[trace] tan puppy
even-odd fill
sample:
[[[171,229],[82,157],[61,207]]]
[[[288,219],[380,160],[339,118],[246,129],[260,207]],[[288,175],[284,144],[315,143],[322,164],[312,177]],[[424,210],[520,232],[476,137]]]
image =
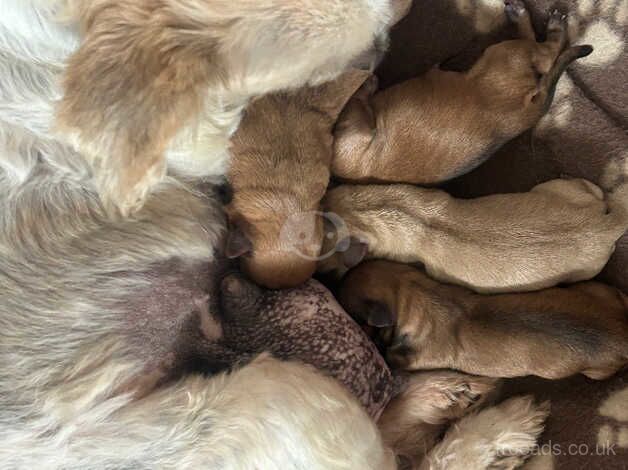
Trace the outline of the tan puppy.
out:
[[[362,264],[350,273],[341,287],[339,299],[348,312],[377,327],[383,327],[381,338],[387,345],[387,358],[391,364],[409,370],[447,368],[494,377],[508,377],[535,375],[556,380],[579,372],[595,379],[606,378],[628,363],[628,299],[619,291],[603,284],[592,282],[522,294],[480,295],[460,287],[437,283],[414,267],[380,260]]]
[[[341,277],[348,268],[356,265],[368,252],[368,258],[383,258],[401,262],[422,262],[431,276],[442,281],[456,283],[481,292],[506,292],[534,290],[552,286],[562,282],[574,282],[592,278],[600,272],[613,252],[616,241],[628,228],[625,191],[619,189],[605,202],[601,189],[585,179],[551,180],[537,186],[527,193],[501,194],[466,200],[453,198],[443,191],[404,185],[340,186],[328,192],[323,202],[325,211],[334,214],[336,235],[326,236],[318,270]]]
[[[423,76],[402,83],[370,96],[376,87],[374,79],[367,83],[351,101],[341,116],[337,125],[332,173],[341,179],[366,182],[385,181],[427,184],[442,182],[469,171],[483,162],[502,144],[535,125],[550,106],[558,79],[572,61],[593,51],[590,46],[572,47],[561,53],[566,45],[565,20],[557,11],[550,15],[546,42],[538,43],[523,3],[517,0],[505,1],[507,16],[518,25],[521,39],[502,42],[488,48],[476,64],[466,73],[448,72],[435,68]]]
[[[330,176],[329,167],[332,154],[332,129],[338,115],[349,98],[368,76],[368,72],[355,70],[328,84],[294,93],[282,93],[263,97],[250,105],[238,131],[233,137],[232,162],[228,177],[233,193],[232,199],[227,207],[231,228],[226,251],[230,258],[242,256],[242,268],[256,282],[270,288],[291,287],[305,282],[316,271],[316,258],[321,248],[323,233],[323,220],[317,212],[328,185]]]
[[[237,126],[242,109],[252,97],[284,89],[318,84],[335,78],[356,60],[363,63],[369,51],[386,42],[388,26],[407,8],[406,0],[323,0],[317,1],[287,0],[47,0],[56,10],[65,7],[68,20],[81,34],[78,49],[68,58],[63,80],[63,93],[57,109],[57,127],[92,164],[101,196],[106,204],[127,214],[140,208],[148,193],[164,178],[167,169],[188,177],[222,176],[226,168],[228,139]]]

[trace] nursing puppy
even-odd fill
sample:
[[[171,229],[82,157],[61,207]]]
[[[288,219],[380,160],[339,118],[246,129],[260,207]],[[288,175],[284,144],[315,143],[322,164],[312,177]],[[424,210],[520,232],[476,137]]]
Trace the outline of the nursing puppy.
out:
[[[369,324],[381,328],[381,338],[387,347],[387,359],[392,365],[408,370],[447,368],[494,377],[509,377],[535,375],[550,379],[558,379],[579,373],[595,379],[607,378],[628,363],[628,298],[618,290],[600,283],[591,282],[521,294],[480,295],[466,289],[433,281],[422,272],[410,266],[381,260],[363,263],[347,275],[340,290],[339,300],[349,313]]]
[[[386,0],[326,0],[315,2],[296,0],[96,0],[54,0],[43,3],[48,10],[56,8],[65,19],[80,30],[79,47],[69,58],[63,74],[62,96],[57,108],[56,126],[95,167],[99,190],[105,203],[126,215],[141,207],[149,191],[162,180],[168,169],[180,175],[195,177],[223,175],[227,162],[227,141],[237,126],[241,112],[251,97],[278,90],[320,83],[334,78],[353,61],[364,62],[365,54],[386,41],[387,29],[407,2]]]
[[[329,224],[318,268],[319,272],[339,277],[363,258],[382,258],[406,263],[422,262],[430,276],[441,281],[458,284],[483,293],[529,291],[552,286],[562,282],[574,282],[592,278],[600,272],[613,252],[616,242],[628,228],[626,188],[619,188],[605,200],[602,192],[596,185],[581,179],[547,181],[524,193],[501,194],[471,199],[455,199],[443,191],[404,185],[390,185],[340,186],[328,192],[323,201],[328,220],[334,219],[334,224]]]
[[[500,146],[531,127],[546,113],[552,101],[557,81],[568,65],[575,59],[588,55],[592,50],[590,46],[566,48],[566,20],[558,11],[550,14],[546,41],[538,44],[523,2],[516,0],[505,0],[506,12],[509,19],[518,25],[521,39],[502,42],[488,48],[476,64],[466,73],[449,72],[434,68],[423,76],[399,84],[371,96],[377,85],[373,77],[350,102],[342,114],[336,127],[332,173],[340,179],[367,182],[384,181],[423,184],[439,183],[469,171],[483,162]]]
[[[329,169],[332,153],[332,129],[338,115],[349,98],[368,76],[368,72],[356,70],[347,73],[333,82],[313,88],[307,88],[299,91],[269,95],[254,101],[248,108],[234,137],[231,151],[232,159],[228,174],[232,197],[226,208],[230,223],[230,232],[227,244],[227,257],[241,257],[241,267],[255,282],[271,288],[296,286],[310,278],[316,269],[316,259],[322,245],[323,225],[319,212],[319,205],[329,183],[330,174]]]
[[[342,383],[359,401],[378,423],[384,441],[403,463],[411,462],[416,469],[440,440],[450,424],[459,418],[464,418],[455,427],[465,426],[466,420],[472,420],[470,427],[480,426],[491,430],[479,438],[468,430],[462,433],[452,430],[458,440],[439,445],[440,453],[465,454],[464,461],[455,456],[447,462],[479,469],[496,467],[506,458],[517,456],[519,462],[523,461],[541,430],[547,410],[545,405],[534,405],[528,396],[516,398],[510,405],[506,403],[482,412],[477,416],[463,417],[483,406],[492,395],[496,384],[496,380],[448,371],[440,371],[393,375],[370,339],[340,306],[328,290],[314,280],[296,288],[281,290],[264,290],[238,274],[229,274],[221,283],[221,321],[222,335],[216,343],[221,360],[232,363],[245,362],[263,352],[268,352],[280,359],[310,364]],[[508,448],[508,452],[492,452],[499,444]],[[514,407],[519,410],[512,416],[506,413]]]

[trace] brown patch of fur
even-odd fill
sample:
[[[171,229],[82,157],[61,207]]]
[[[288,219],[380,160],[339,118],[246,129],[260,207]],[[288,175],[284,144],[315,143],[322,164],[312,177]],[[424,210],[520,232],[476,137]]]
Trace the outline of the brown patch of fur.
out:
[[[344,180],[366,182],[387,181],[420,184],[435,184],[462,174],[479,165],[504,143],[533,126],[546,111],[553,92],[555,73],[562,73],[564,64],[557,60],[565,44],[564,24],[550,20],[548,41],[541,43],[536,42],[527,12],[523,10],[515,19],[521,27],[522,39],[507,41],[489,47],[475,65],[466,73],[443,71],[437,68],[431,70],[423,76],[407,81],[370,96],[375,89],[365,91],[351,100],[339,119],[336,129],[332,174]]]
[[[293,93],[281,93],[261,98],[250,105],[233,140],[232,163],[228,178],[234,193],[227,210],[232,227],[240,231],[251,242],[252,248],[250,255],[242,258],[242,268],[257,282],[271,288],[294,286],[304,282],[314,273],[323,235],[323,220],[317,212],[330,178],[329,168],[332,148],[332,128],[338,114],[348,99],[369,74],[358,70],[349,72],[333,82],[319,87],[306,89]]]
[[[374,261],[363,264],[350,273],[341,288],[340,301],[350,314],[367,319],[369,306],[364,303],[377,304],[389,311],[394,324],[383,331],[383,338],[388,346],[388,358],[392,363],[409,370],[437,368],[453,368],[469,373],[497,377],[532,375],[553,379],[559,379],[579,372],[596,379],[604,378],[628,363],[628,313],[622,297],[614,288],[593,282],[523,294],[479,295],[466,289],[433,281],[420,271],[409,266],[383,261]]]
[[[98,169],[106,200],[118,202],[123,214],[135,210],[142,202],[150,185],[160,180],[166,169],[164,152],[175,133],[199,113],[206,87],[220,78],[222,70],[214,49],[216,32],[196,21],[181,8],[174,8],[170,0],[101,0],[94,2],[82,2],[77,12],[84,36],[80,49],[70,58],[64,80],[64,96],[58,107],[58,125],[61,130],[76,132],[79,144]]]

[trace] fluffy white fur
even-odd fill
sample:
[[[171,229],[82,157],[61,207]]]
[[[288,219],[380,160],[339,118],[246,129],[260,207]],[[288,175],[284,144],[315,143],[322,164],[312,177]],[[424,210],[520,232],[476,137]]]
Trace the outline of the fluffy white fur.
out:
[[[520,467],[534,448],[537,439],[543,431],[543,424],[549,412],[549,404],[535,405],[531,396],[512,398],[495,406],[464,418],[447,432],[444,438],[430,453],[420,466],[420,470],[444,470],[489,469],[511,470]]]

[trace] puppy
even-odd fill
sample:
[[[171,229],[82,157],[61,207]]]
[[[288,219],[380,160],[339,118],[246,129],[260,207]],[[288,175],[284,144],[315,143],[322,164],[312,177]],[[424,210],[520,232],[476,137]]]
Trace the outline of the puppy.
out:
[[[581,179],[550,181],[537,186],[527,193],[501,194],[466,200],[453,198],[443,191],[403,185],[340,186],[328,192],[322,203],[330,223],[318,268],[320,272],[337,277],[343,275],[349,267],[354,266],[365,256],[403,262],[422,262],[430,276],[441,281],[455,283],[483,293],[529,291],[552,286],[562,282],[574,282],[592,278],[600,272],[613,252],[616,240],[621,237],[628,227],[626,188],[619,188],[605,200],[602,192],[596,185]]]
[[[521,39],[508,41],[491,46],[468,72],[460,73],[443,71],[436,68],[421,77],[407,81],[370,96],[377,86],[373,77],[350,102],[336,125],[332,174],[344,180],[367,182],[383,181],[428,184],[438,183],[468,172],[488,158],[498,147],[536,124],[550,106],[558,79],[572,61],[589,54],[593,49],[589,46],[572,47],[566,50],[566,18],[556,11],[550,15],[545,43],[536,42],[529,15],[521,0],[506,0],[506,14],[518,27]]]
[[[232,190],[232,199],[226,208],[231,228],[226,250],[227,257],[241,257],[241,268],[256,282],[270,288],[293,287],[308,280],[316,270],[316,258],[321,249],[323,233],[323,220],[318,212],[320,202],[327,188],[330,176],[329,169],[332,151],[332,128],[338,115],[348,99],[368,76],[368,72],[355,70],[328,84],[291,93],[283,93],[266,96],[252,103],[233,138],[232,161],[227,177]]]
[[[298,288],[269,291],[255,285],[238,274],[231,274],[223,279],[221,286],[221,338],[215,342],[222,362],[241,363],[263,352],[269,352],[277,358],[310,364],[342,383],[359,401],[378,423],[384,443],[392,449],[401,462],[411,462],[415,469],[437,444],[450,424],[485,405],[492,397],[497,382],[493,379],[446,371],[424,372],[393,376],[372,342],[338,304],[329,291],[313,280]],[[513,442],[506,443],[522,460],[527,455],[529,443],[534,443],[547,413],[545,406],[532,405],[528,397],[514,400],[521,406],[520,415],[513,419],[498,415],[491,425],[501,433],[520,432],[527,440],[525,445]],[[468,462],[478,462],[473,468],[489,468],[505,456],[487,457],[486,453],[478,448],[467,456]],[[491,446],[497,445],[496,431],[481,437]],[[485,410],[480,415],[500,412]],[[466,440],[468,433],[463,433],[459,437]],[[448,452],[455,446],[450,444]]]
[[[363,61],[365,53],[376,48],[376,43],[386,43],[387,29],[396,16],[396,7],[388,0],[328,0],[306,3],[296,0],[150,0],[50,0],[48,9],[66,7],[62,13],[67,22],[80,31],[79,46],[68,58],[62,81],[62,96],[56,110],[56,129],[94,166],[99,190],[106,204],[126,215],[141,207],[149,191],[162,180],[167,170],[186,177],[222,176],[226,170],[228,138],[237,127],[241,112],[251,97],[278,90],[320,83],[334,78],[353,61]]]
[[[592,282],[522,294],[479,295],[461,287],[437,283],[413,267],[381,260],[363,263],[348,274],[341,287],[339,299],[348,312],[369,324],[383,329],[381,338],[387,346],[387,359],[393,365],[408,370],[451,368],[474,374],[496,377],[534,375],[557,380],[580,372],[593,379],[606,378],[628,363],[628,299],[619,291],[603,284]]]

